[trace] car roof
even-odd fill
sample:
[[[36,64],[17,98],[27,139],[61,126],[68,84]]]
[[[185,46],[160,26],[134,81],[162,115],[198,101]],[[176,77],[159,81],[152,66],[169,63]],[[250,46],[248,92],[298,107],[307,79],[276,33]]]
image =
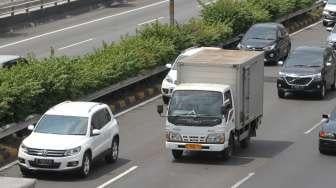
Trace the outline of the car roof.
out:
[[[255,24],[251,27],[264,27],[275,28],[283,26],[282,25],[278,23],[272,22],[268,22],[264,23],[261,23]]]
[[[14,55],[0,55],[0,64],[13,60],[20,58],[20,56]]]
[[[74,102],[70,101],[65,101],[49,109],[45,114],[50,115],[58,115],[71,116],[88,117],[93,113],[100,109],[104,107],[106,107],[106,105],[102,103],[90,102],[84,102],[78,101]]]
[[[183,84],[179,84],[175,89],[176,90],[196,90],[213,91],[222,92],[230,88],[229,87],[228,85],[213,84],[195,83],[181,83]]]

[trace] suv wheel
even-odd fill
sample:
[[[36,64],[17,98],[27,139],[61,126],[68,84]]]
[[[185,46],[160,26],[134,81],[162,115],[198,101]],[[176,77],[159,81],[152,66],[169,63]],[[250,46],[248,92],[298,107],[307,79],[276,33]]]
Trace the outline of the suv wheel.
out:
[[[223,156],[224,160],[229,160],[232,156],[234,148],[234,139],[232,135],[230,135],[228,146],[228,147],[223,150]]]
[[[79,173],[81,177],[86,177],[90,174],[91,168],[91,164],[92,160],[91,157],[88,152],[86,152],[83,157],[82,164],[81,168]]]
[[[183,150],[172,150],[172,154],[175,160],[177,160],[181,158],[183,153]]]
[[[113,163],[117,161],[118,160],[119,148],[119,143],[118,139],[116,139],[114,138],[112,142],[111,148],[108,150],[110,150],[108,154],[105,158],[106,162],[111,163]]]
[[[319,98],[321,99],[325,99],[324,98],[326,94],[326,89],[325,84],[322,84],[319,94]]]

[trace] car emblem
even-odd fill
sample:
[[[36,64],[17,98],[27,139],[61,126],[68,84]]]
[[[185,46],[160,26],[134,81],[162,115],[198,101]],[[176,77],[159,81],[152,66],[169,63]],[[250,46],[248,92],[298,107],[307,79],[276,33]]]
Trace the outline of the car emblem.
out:
[[[47,150],[42,150],[42,156],[47,156],[48,152]]]
[[[296,81],[297,79],[298,78],[293,78],[293,79],[288,82],[291,83],[292,83]]]

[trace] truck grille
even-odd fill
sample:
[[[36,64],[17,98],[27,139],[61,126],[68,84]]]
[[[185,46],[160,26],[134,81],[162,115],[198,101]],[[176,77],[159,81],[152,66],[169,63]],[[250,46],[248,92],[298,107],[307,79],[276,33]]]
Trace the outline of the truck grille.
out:
[[[27,148],[27,154],[34,156],[52,157],[64,157],[65,155],[66,150],[51,150],[39,149],[31,148]]]
[[[308,85],[312,80],[312,78],[310,77],[298,78],[300,77],[290,77],[289,76],[285,77],[285,78],[289,85]]]
[[[206,141],[206,137],[204,136],[184,136],[182,137],[183,141],[183,142],[194,143],[205,143]]]

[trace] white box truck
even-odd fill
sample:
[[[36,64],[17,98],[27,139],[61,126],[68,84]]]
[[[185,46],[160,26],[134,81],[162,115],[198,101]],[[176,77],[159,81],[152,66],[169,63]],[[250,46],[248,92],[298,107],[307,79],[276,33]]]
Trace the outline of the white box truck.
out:
[[[261,122],[263,114],[263,90],[264,68],[264,52],[215,49],[208,49],[201,51],[181,60],[177,67],[177,86],[174,90],[168,106],[166,117],[166,148],[171,149],[174,158],[179,159],[182,155],[184,151],[208,151],[221,152],[226,160],[230,158],[237,142],[244,148],[248,146],[250,141],[250,137],[256,136],[256,131]],[[157,109],[159,114],[163,114],[163,106],[159,105]]]

